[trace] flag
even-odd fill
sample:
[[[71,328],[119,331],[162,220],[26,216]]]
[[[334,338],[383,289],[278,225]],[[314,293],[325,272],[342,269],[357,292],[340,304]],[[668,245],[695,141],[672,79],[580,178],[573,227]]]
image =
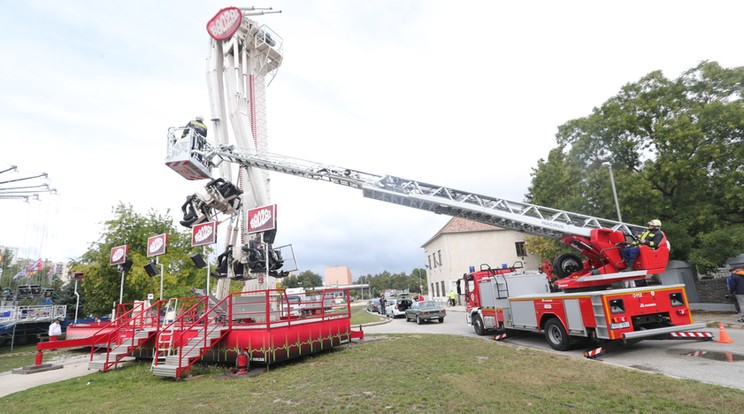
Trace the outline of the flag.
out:
[[[21,269],[13,278],[14,279],[19,279],[27,276],[27,273],[25,269]]]
[[[43,264],[42,260],[38,259],[37,261],[29,264],[28,267],[28,272],[29,276],[35,272],[41,270],[42,270]]]

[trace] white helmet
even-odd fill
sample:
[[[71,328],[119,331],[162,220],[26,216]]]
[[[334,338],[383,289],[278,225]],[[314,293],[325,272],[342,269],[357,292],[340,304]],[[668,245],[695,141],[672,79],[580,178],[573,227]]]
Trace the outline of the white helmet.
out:
[[[661,221],[657,219],[654,219],[650,221],[646,224],[649,226],[657,227],[661,227],[662,225]]]
[[[203,118],[202,116],[198,116],[194,118],[196,119],[196,120],[200,122],[203,122]]]

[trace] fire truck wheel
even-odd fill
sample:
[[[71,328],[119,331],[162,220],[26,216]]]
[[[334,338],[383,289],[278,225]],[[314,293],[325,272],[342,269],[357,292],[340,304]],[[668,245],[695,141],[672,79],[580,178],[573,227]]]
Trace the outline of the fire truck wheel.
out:
[[[476,334],[480,336],[485,335],[485,330],[483,322],[480,316],[476,314],[473,318],[472,324],[474,328]]]
[[[555,318],[551,318],[546,322],[544,331],[545,337],[551,347],[552,348],[559,351],[565,351],[569,349],[571,345],[570,339],[565,329],[559,319]]]
[[[582,269],[583,266],[582,261],[577,255],[570,253],[566,253],[558,256],[555,260],[553,264],[553,270],[555,275],[559,280],[571,274],[572,273]]]

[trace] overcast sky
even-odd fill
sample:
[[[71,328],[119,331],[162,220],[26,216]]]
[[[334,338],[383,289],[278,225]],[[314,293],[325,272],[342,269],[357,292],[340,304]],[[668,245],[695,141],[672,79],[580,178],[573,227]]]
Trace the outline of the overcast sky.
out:
[[[181,219],[180,207],[188,194],[203,190],[204,182],[187,181],[164,165],[167,129],[199,115],[210,118],[205,72],[209,41],[204,25],[223,6],[268,6],[282,13],[255,17],[283,38],[285,60],[267,91],[269,151],[375,174],[390,174],[488,195],[521,201],[528,190],[532,168],[553,149],[558,125],[586,115],[629,83],[656,69],[673,78],[704,60],[718,61],[724,67],[744,66],[741,50],[741,19],[744,3],[737,1],[535,1],[529,2],[401,0],[351,1],[286,0],[258,3],[205,1],[0,1],[0,124],[3,128],[0,167],[16,164],[23,175],[46,172],[59,195],[30,203],[0,199],[0,245],[18,247],[21,258],[78,259],[101,232],[120,200],[144,215],[150,209]],[[349,265],[354,277],[386,271],[407,273],[427,262],[422,247],[450,218],[363,198],[360,190],[273,174],[272,201],[278,205],[279,228],[275,244],[293,244],[299,269],[322,273],[326,266]],[[7,172],[0,180],[13,179]]]

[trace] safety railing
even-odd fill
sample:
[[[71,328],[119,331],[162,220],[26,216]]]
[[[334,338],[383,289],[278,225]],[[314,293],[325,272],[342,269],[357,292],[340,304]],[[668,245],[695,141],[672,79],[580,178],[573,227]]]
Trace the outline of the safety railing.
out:
[[[120,304],[117,308],[117,313],[124,311],[113,321],[104,325],[92,335],[90,340],[94,341],[91,346],[90,359],[92,361],[96,352],[102,348],[106,347],[106,354],[103,361],[103,372],[116,363],[122,358],[118,357],[111,359],[111,352],[115,346],[125,346],[129,349],[141,345],[137,342],[142,338],[137,338],[136,332],[151,328],[153,334],[160,330],[161,322],[161,309],[162,301],[159,301],[147,308],[146,302],[137,302],[129,304]]]

